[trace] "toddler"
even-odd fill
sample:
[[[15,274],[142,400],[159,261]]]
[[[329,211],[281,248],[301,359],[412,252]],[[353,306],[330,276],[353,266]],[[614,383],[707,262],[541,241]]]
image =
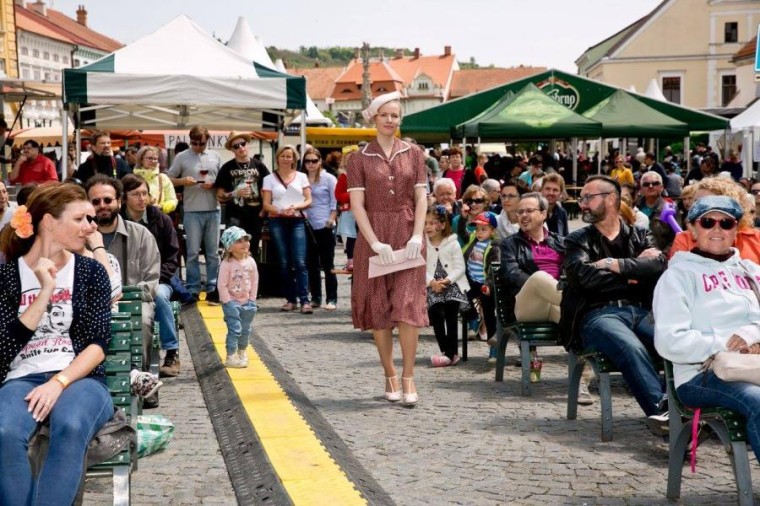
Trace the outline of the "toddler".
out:
[[[217,284],[225,322],[227,326],[225,366],[229,368],[244,368],[248,366],[248,360],[246,351],[252,327],[252,323],[257,311],[256,300],[259,279],[256,263],[250,255],[250,244],[251,236],[239,227],[233,226],[226,229],[221,238],[222,244],[225,250],[223,260],[220,265]]]

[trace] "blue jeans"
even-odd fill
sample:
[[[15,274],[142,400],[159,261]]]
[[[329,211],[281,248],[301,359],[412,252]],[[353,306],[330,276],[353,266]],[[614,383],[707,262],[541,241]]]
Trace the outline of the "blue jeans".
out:
[[[677,388],[678,397],[684,405],[693,408],[723,407],[742,414],[746,420],[746,427],[749,440],[756,457],[760,462],[760,386],[743,382],[727,382],[720,379],[711,370],[704,374],[699,374]]]
[[[218,249],[219,245],[221,210],[213,211],[184,211],[183,227],[186,234],[187,256],[187,263],[186,267],[187,277],[186,284],[190,292],[197,295],[201,288],[201,279],[199,259],[199,253],[202,243],[205,251],[206,269],[206,291],[209,292],[215,289],[218,275],[219,263]]]
[[[155,291],[155,296],[154,300],[155,304],[155,321],[159,323],[159,337],[162,350],[175,350],[179,348],[178,336],[175,328],[175,324],[171,301],[170,300],[173,293],[171,286],[167,284],[158,284]]]
[[[308,303],[308,273],[306,263],[306,253],[307,245],[305,227],[302,219],[292,218],[271,218],[268,223],[270,234],[277,250],[281,279],[284,285],[287,302],[296,303],[296,296],[301,305]]]
[[[111,397],[104,383],[96,379],[86,378],[73,382],[62,392],[50,414],[50,438],[48,454],[38,476],[34,479],[27,453],[28,443],[40,426],[28,411],[28,403],[23,398],[36,387],[47,382],[56,373],[40,373],[9,380],[0,387],[0,467],[0,504],[11,506],[73,504],[84,469],[84,461],[88,443],[97,432],[114,414]]]
[[[625,380],[636,400],[647,416],[659,413],[659,404],[664,396],[663,384],[649,354],[654,354],[654,333],[653,320],[648,310],[633,306],[617,307],[613,305],[590,310],[584,317],[581,330],[584,346],[600,352],[609,358],[622,373]]]
[[[239,351],[245,351],[248,346],[253,320],[257,312],[257,305],[252,301],[242,304],[234,299],[229,302],[222,304],[222,308],[225,322],[227,326],[226,345],[226,351],[229,356]]]

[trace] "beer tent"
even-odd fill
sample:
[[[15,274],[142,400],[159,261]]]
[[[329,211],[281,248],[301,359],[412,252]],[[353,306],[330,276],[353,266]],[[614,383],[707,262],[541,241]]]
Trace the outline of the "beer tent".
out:
[[[602,130],[601,125],[574,112],[548,96],[531,83],[529,83],[515,95],[510,94],[476,117],[456,127],[457,137],[475,137],[485,140],[536,139],[576,137],[599,137]]]
[[[689,130],[687,124],[676,120],[637,100],[622,90],[617,90],[611,95],[590,109],[583,113],[584,117],[592,119],[602,124],[602,136],[606,138],[617,137],[683,137],[689,135]]]

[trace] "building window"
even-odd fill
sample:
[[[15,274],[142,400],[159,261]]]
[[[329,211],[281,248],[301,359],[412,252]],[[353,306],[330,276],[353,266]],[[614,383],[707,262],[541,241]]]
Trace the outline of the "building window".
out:
[[[419,82],[418,85],[418,89],[421,90],[428,90],[429,88],[429,83],[427,82]]]
[[[80,65],[80,61],[78,59],[74,59],[73,66],[75,68],[79,67]]]
[[[669,102],[679,104],[681,103],[681,77],[662,77],[662,90],[665,97]]]
[[[26,47],[20,47],[21,55],[26,56],[29,54],[28,48]]]
[[[64,55],[62,58],[62,62],[65,64],[69,64],[69,57]]]
[[[725,23],[724,32],[724,43],[734,43],[738,42],[738,22],[729,22]]]
[[[35,49],[33,51],[33,57],[38,58],[39,58],[40,54],[39,50]]]
[[[59,56],[58,54],[54,54],[53,57],[53,61],[55,62],[59,62]]]
[[[50,72],[45,72],[44,75],[44,79],[45,81],[49,81],[51,80],[51,76]]]
[[[46,60],[50,60],[50,53],[46,51],[46,52],[43,53],[43,59]]]
[[[22,79],[29,79],[30,75],[30,73],[29,69],[25,69],[25,68],[21,70],[21,75]]]
[[[38,70],[34,70],[33,75],[33,79],[37,81],[41,80],[40,79],[40,71]]]
[[[721,92],[721,101],[722,107],[726,107],[731,101],[737,93],[736,75],[723,75],[721,79],[722,83]]]

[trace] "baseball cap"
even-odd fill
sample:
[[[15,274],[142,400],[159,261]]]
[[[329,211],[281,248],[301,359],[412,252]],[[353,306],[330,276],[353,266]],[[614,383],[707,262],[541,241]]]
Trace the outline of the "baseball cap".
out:
[[[472,223],[482,225],[487,225],[493,228],[497,228],[497,220],[496,216],[493,212],[485,211],[478,214]]]
[[[741,219],[744,213],[740,204],[732,197],[711,195],[700,198],[694,203],[690,209],[687,217],[687,221],[691,222],[695,221],[707,213],[714,211],[723,213],[737,220]]]

